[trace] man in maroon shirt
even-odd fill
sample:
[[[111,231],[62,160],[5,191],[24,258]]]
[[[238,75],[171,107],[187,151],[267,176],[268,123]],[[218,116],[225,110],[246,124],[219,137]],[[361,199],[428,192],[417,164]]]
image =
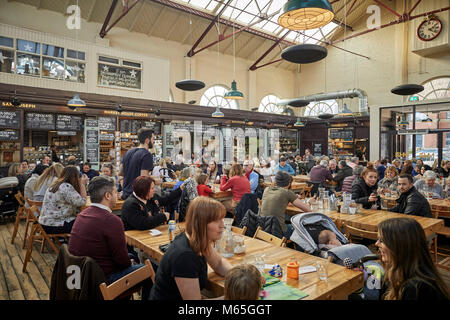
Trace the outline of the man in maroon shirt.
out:
[[[329,162],[325,160],[321,160],[319,165],[313,167],[310,172],[310,181],[313,183],[319,183],[323,185],[325,185],[326,180],[331,181],[333,180],[333,178],[328,168],[327,169],[328,163]]]
[[[145,265],[142,264],[132,264],[128,254],[123,223],[121,219],[112,213],[111,209],[115,206],[117,199],[117,191],[114,179],[104,176],[93,177],[89,184],[88,190],[91,201],[91,206],[82,211],[77,217],[72,229],[69,244],[69,252],[76,256],[89,256],[97,262],[104,272],[106,276],[108,285],[109,284]],[[152,283],[149,278],[143,282],[142,300],[148,300],[149,295]]]

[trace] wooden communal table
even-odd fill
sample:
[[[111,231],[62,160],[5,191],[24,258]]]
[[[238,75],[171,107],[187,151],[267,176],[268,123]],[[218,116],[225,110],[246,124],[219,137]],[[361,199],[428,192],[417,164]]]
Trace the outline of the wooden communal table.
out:
[[[310,177],[306,175],[295,175],[297,176],[293,176],[293,181],[296,182],[308,182],[310,181]]]
[[[444,225],[444,221],[441,219],[436,219],[404,214],[378,210],[370,210],[362,209],[360,213],[352,214],[339,213],[336,211],[322,212],[330,217],[336,224],[339,227],[344,224],[368,231],[377,232],[379,223],[387,219],[394,218],[406,218],[404,217],[415,219],[423,228],[427,236],[433,234]],[[298,214],[303,212],[295,206],[289,205],[286,210],[286,213],[291,216]]]
[[[286,278],[286,264],[290,262],[291,258],[298,260],[301,266],[313,265],[317,260],[321,260],[321,258],[297,251],[292,249],[279,247],[264,241],[247,237],[245,237],[245,242],[246,250],[245,254],[237,255],[227,259],[232,265],[238,265],[250,257],[255,254],[265,254],[265,264],[279,264],[283,269],[283,276],[281,280],[292,286],[298,288],[309,295],[304,300],[333,300],[346,299],[349,295],[362,287],[364,283],[363,274],[358,271],[351,270],[336,264],[330,263],[328,270],[328,278],[325,282],[319,280],[316,272],[300,275],[298,280],[290,279]],[[125,232],[126,236],[127,244],[138,248],[144,252],[157,262],[161,261],[163,254],[159,249],[159,245],[168,243],[168,225],[162,225],[156,228],[164,234],[154,237],[149,234],[149,230],[143,231],[130,230]],[[208,266],[208,288],[218,296],[223,295],[224,289],[224,278],[216,273]],[[180,223],[179,228],[184,229],[184,223]]]
[[[118,199],[114,208],[112,208],[112,211],[121,211],[123,206],[124,200],[120,199]],[[86,200],[86,203],[84,207],[82,207],[82,211],[83,210],[91,205],[90,197],[88,196]]]
[[[448,199],[433,199],[429,200],[429,203],[433,212],[437,211],[437,213],[439,217],[443,217],[450,218],[450,198],[446,198]]]
[[[291,190],[294,192],[301,192],[307,185],[306,183],[292,182],[290,190]],[[264,182],[263,185],[264,188],[277,185],[273,182]]]

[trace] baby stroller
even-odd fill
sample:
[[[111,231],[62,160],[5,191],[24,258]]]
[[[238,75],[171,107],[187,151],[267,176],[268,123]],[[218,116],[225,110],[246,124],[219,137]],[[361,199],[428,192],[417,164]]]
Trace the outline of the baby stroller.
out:
[[[291,222],[294,229],[290,239],[304,251],[312,255],[321,256],[321,251],[319,248],[318,240],[320,232],[324,230],[329,230],[335,233],[337,238],[342,245],[331,249],[326,252],[328,256],[332,258],[331,262],[351,268],[358,268],[364,272],[364,277],[365,283],[363,288],[349,297],[351,299],[378,300],[380,294],[382,281],[384,274],[384,270],[380,263],[376,262],[378,256],[373,254],[366,246],[357,244],[350,244],[348,240],[336,226],[331,218],[321,213],[307,212],[308,213],[297,214],[291,218]]]
[[[15,177],[0,178],[0,223],[4,223],[7,217],[10,217],[15,215],[19,207],[19,204],[16,199],[15,195],[19,190],[19,180]]]

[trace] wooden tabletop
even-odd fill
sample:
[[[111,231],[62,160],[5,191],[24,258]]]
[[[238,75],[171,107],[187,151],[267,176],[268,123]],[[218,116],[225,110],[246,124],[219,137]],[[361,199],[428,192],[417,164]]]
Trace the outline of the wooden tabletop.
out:
[[[281,280],[292,286],[297,288],[308,294],[305,300],[343,299],[363,286],[364,280],[361,272],[351,270],[336,264],[330,263],[328,270],[328,278],[325,282],[319,280],[316,272],[300,275],[298,280],[290,279],[286,279],[286,265],[293,258],[297,260],[301,266],[313,265],[317,260],[321,260],[321,258],[287,248],[282,248],[260,240],[247,237],[245,237],[245,242],[246,250],[245,254],[237,255],[227,259],[232,265],[236,265],[255,254],[265,254],[265,264],[279,264],[283,269],[283,276]],[[163,254],[159,249],[159,245],[168,243],[168,225],[162,225],[156,228],[164,234],[154,237],[149,234],[149,230],[143,231],[130,230],[125,232],[127,241],[127,244],[139,248],[157,262],[161,261]],[[208,267],[208,288],[218,296],[223,295],[224,287],[224,278],[216,273]],[[180,223],[177,227],[184,229],[184,223]]]
[[[370,210],[362,209],[360,213],[352,214],[338,213],[337,211],[321,212],[327,215],[338,225],[342,224],[347,224],[354,227],[368,231],[377,232],[378,225],[380,222],[390,218],[402,218],[406,217],[414,219],[422,226],[427,236],[437,232],[435,231],[445,225],[443,219],[436,219],[424,217],[379,210]],[[304,212],[292,205],[288,205],[286,213],[291,216]]]
[[[292,182],[290,191],[291,190],[295,192],[298,192],[303,190],[307,185],[306,183]],[[273,182],[264,182],[263,185],[264,188],[277,185]]]
[[[293,176],[293,181],[296,182],[308,182],[310,181],[310,177],[306,175],[295,175],[297,176]]]
[[[112,211],[121,211],[123,206],[124,200],[120,199],[118,199],[114,208],[112,208]],[[88,196],[86,200],[86,203],[84,207],[82,207],[82,210],[90,206],[91,204],[90,197]]]

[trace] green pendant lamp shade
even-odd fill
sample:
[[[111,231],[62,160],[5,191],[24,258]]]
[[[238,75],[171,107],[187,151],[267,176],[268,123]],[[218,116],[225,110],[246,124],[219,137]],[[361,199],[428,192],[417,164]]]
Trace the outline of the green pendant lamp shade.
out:
[[[73,98],[72,99],[68,101],[67,106],[70,107],[74,108],[79,107],[86,107],[86,103],[82,100],[79,97],[78,93],[75,93]]]
[[[340,112],[339,115],[342,116],[350,116],[352,115],[352,111],[349,109],[348,108],[345,102],[343,108]]]
[[[300,118],[297,118],[297,121],[294,125],[294,127],[304,127],[305,125],[301,120]]]
[[[283,14],[280,15],[278,19],[278,24],[281,26],[291,30],[307,30],[321,27],[331,22],[334,18],[334,13],[331,4],[326,0],[290,0],[283,6]]]
[[[224,117],[224,113],[220,111],[220,109],[218,106],[215,111],[215,112],[212,113],[212,117],[216,118],[223,117]]]
[[[231,85],[231,90],[227,92],[224,96],[225,99],[229,99],[240,100],[244,98],[243,93],[237,90],[237,85],[235,80],[234,79]]]

